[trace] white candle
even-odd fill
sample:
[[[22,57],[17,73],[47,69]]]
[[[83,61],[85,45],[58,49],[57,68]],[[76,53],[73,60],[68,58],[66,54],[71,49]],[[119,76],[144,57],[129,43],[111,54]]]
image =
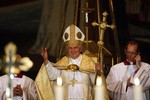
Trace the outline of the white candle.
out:
[[[59,77],[57,79],[57,84],[54,89],[55,100],[64,100],[64,87],[62,85],[62,79],[63,78]]]
[[[105,96],[104,91],[104,86],[102,84],[102,78],[101,77],[97,77],[95,89],[95,95],[94,100],[104,100],[104,94]]]
[[[134,84],[135,84],[133,88],[134,89],[133,93],[134,91],[134,100],[143,100],[142,97],[142,85],[141,87],[140,82],[138,78],[135,78],[134,80]]]

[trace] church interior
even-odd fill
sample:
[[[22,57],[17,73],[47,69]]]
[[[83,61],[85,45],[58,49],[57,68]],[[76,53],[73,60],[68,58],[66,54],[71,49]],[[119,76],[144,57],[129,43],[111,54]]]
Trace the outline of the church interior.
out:
[[[88,49],[93,50],[94,54],[97,54],[98,50],[97,49],[97,43],[99,40],[99,25],[95,26],[96,27],[92,26],[93,21],[99,23],[104,22],[103,17],[104,19],[103,12],[107,11],[108,14],[106,20],[106,24],[111,25],[115,25],[115,31],[109,27],[106,28],[104,32],[104,47],[106,47],[106,50],[104,50],[104,60],[108,57],[107,54],[114,58],[114,64],[124,60],[124,47],[126,42],[131,39],[136,40],[141,44],[141,51],[142,61],[150,63],[150,53],[149,55],[150,47],[150,4],[149,0],[88,0],[72,0],[75,8],[72,12],[66,8],[71,6],[70,0],[63,0],[64,2],[60,0],[1,0],[0,3],[0,59],[3,59],[3,55],[5,54],[4,49],[7,43],[12,42],[16,44],[17,48],[17,53],[21,55],[21,57],[26,57],[26,56],[30,58],[34,64],[32,68],[27,72],[22,72],[34,80],[43,62],[40,52],[43,47],[47,47],[49,51],[49,58],[52,62],[56,62],[56,60],[64,54],[64,53],[61,35],[64,31],[65,27],[71,23],[73,23],[80,27],[83,32],[87,33],[85,43],[88,43]],[[107,60],[104,65],[108,65],[108,72],[112,64],[107,64]],[[62,8],[65,10],[60,11],[61,8],[60,4],[63,4]],[[60,13],[60,16],[64,17],[56,17],[58,15],[56,12]],[[1,70],[0,75],[5,74]],[[75,15],[68,17],[67,14]],[[109,3],[112,2],[113,6]],[[72,21],[73,17],[75,19]],[[88,2],[88,5],[85,4]],[[52,32],[52,36],[50,35]]]

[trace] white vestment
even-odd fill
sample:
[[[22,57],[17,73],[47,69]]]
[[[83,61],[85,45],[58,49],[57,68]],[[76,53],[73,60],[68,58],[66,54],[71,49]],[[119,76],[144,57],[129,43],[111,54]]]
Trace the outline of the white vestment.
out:
[[[108,91],[109,91],[109,94],[112,100],[134,100],[133,91],[133,86],[131,86],[127,87],[127,82],[128,78],[132,77],[131,78],[131,83],[133,83],[133,80],[135,77],[139,77],[140,78],[140,82],[143,88],[143,100],[149,100],[149,93],[148,95],[146,94],[150,91],[148,90],[150,86],[150,77],[149,79],[150,73],[150,65],[146,63],[142,62],[141,63],[141,67],[137,72],[137,68],[136,65],[124,65],[123,61],[122,63],[117,64],[112,67],[111,68],[111,69],[106,79]]]
[[[62,77],[63,83],[67,88],[67,93],[69,93],[65,95],[68,97],[64,100],[68,99],[66,100],[91,100],[92,98],[92,92],[91,87],[94,82],[94,74],[91,75],[89,74],[78,71],[72,72],[73,71],[64,70],[60,70],[52,66],[53,65],[49,62],[46,66],[50,80],[54,80],[59,76],[61,76]],[[81,55],[76,59],[75,60],[70,58],[69,60],[69,64],[75,64],[79,66],[80,66],[80,64],[82,59],[82,55]],[[75,83],[73,87],[71,80],[73,80],[73,79],[77,80],[76,85]]]
[[[55,81],[59,75],[62,79],[62,82],[65,89],[64,94],[64,100],[93,100],[93,96],[94,92],[93,89],[93,84],[95,80],[95,64],[93,60],[89,57],[88,56],[83,54],[84,55],[80,55],[77,59],[73,59],[69,58],[71,57],[65,56],[59,60],[55,63],[50,62],[49,61],[47,65],[43,64],[42,65],[37,75],[35,80],[36,86],[40,100],[55,100],[54,94],[55,95],[54,89],[54,85],[56,85],[56,81]],[[104,93],[104,100],[109,100],[108,94],[107,92],[105,79],[103,75],[103,74],[101,75],[102,79],[102,84],[105,88]],[[79,70],[73,71],[67,70],[66,67],[71,64],[75,64],[79,66]],[[73,79],[75,80],[75,84],[72,83]]]
[[[14,78],[12,82],[12,86],[15,87],[17,86],[15,85],[21,85],[21,87],[23,90],[23,96],[21,97],[22,96],[17,96],[13,97],[13,100],[38,100],[38,97],[34,81],[28,77],[24,75],[23,74],[22,78],[20,78],[14,77]],[[6,94],[6,89],[8,86],[8,75],[4,75],[0,77],[0,100],[6,100],[6,96],[5,92]]]

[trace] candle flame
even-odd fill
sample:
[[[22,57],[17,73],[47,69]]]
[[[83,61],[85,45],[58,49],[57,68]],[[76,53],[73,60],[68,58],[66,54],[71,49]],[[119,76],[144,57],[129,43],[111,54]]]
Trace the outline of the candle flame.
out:
[[[7,100],[12,100],[12,98],[7,98]]]
[[[140,80],[137,78],[135,78],[134,81],[134,83],[136,86],[140,84]]]
[[[62,86],[62,79],[63,78],[59,77],[57,79],[57,84],[58,86]]]
[[[99,77],[97,77],[96,84],[97,86],[101,86],[102,84],[102,79],[99,75]]]

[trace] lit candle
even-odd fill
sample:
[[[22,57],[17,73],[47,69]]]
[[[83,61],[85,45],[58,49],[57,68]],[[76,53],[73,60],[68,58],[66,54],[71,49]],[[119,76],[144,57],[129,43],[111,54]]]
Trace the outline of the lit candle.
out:
[[[138,78],[135,78],[134,80],[134,84],[135,84],[133,88],[134,90],[134,100],[142,100],[142,85],[141,87],[140,82]]]
[[[97,77],[95,89],[95,96],[94,100],[104,100],[104,86],[102,84],[102,78],[101,77]]]
[[[57,79],[57,85],[56,85],[54,90],[55,100],[64,100],[64,87],[62,85],[62,79],[63,78],[59,77]]]

